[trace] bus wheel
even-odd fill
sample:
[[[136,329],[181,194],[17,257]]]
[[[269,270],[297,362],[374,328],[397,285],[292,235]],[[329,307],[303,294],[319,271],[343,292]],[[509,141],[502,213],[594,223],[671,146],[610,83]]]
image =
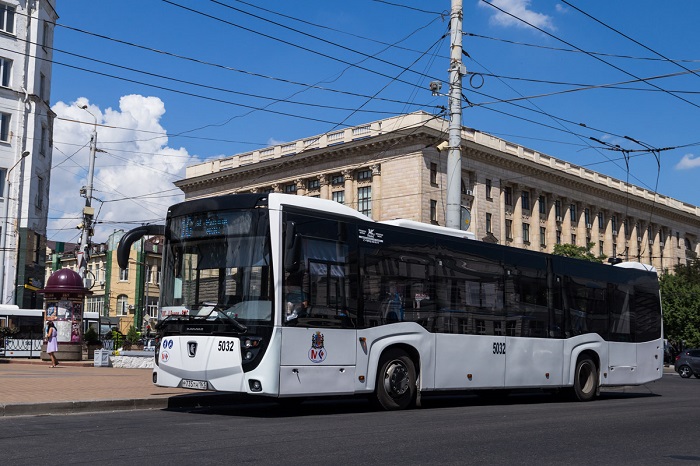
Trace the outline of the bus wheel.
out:
[[[578,360],[576,367],[574,379],[574,392],[575,398],[579,401],[588,401],[592,400],[596,397],[598,389],[598,373],[597,368],[593,360],[587,357],[584,357]]]
[[[380,360],[380,368],[378,374],[376,386],[376,400],[381,407],[386,410],[396,410],[408,408],[415,401],[416,395],[416,372],[414,363],[411,359],[405,352],[398,350],[390,350],[383,354]]]

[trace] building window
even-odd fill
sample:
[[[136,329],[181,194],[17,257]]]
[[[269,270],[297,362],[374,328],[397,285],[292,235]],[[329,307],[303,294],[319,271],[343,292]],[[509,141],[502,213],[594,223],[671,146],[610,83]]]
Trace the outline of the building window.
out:
[[[679,235],[679,233],[677,230],[676,234],[676,238],[677,248],[680,249],[681,247]]]
[[[14,33],[14,25],[15,7],[8,5],[0,4],[0,30],[9,33]]]
[[[598,212],[598,224],[599,230],[604,230],[604,215],[602,211],[600,212]]]
[[[507,240],[511,240],[513,239],[512,224],[512,220],[508,219],[505,222],[506,234],[506,238]]]
[[[602,256],[604,252],[604,243],[603,241],[599,241],[599,256]]]
[[[612,257],[615,258],[616,258],[618,254],[617,253],[617,247],[616,243],[613,243],[612,248]]]
[[[310,190],[316,190],[320,189],[320,180],[317,179],[307,180],[307,189]]]
[[[5,58],[0,58],[0,84],[4,87],[10,87],[11,83],[12,60]]]
[[[492,181],[491,179],[487,179],[485,180],[486,198],[488,199],[492,199],[492,192],[491,194],[492,186]]]
[[[530,226],[527,222],[522,224],[523,234],[523,240],[526,244],[530,242]]]
[[[492,214],[490,213],[486,213],[486,232],[488,233],[492,233]]]
[[[435,200],[430,200],[430,217],[431,223],[435,224],[439,223],[437,221],[437,201]]]
[[[344,183],[344,179],[343,175],[333,175],[331,178],[331,184],[334,186],[343,185]]]
[[[543,215],[545,215],[547,210],[546,205],[546,198],[544,195],[540,195],[539,198],[539,213]]]
[[[86,296],[86,311],[91,312],[96,312],[103,316],[104,304],[104,296]]]
[[[40,142],[40,150],[39,148],[40,155],[45,156],[46,152],[47,140],[47,131],[46,127],[42,125],[41,129]]]
[[[119,295],[117,299],[117,307],[116,311],[118,316],[126,316],[128,313],[128,297],[125,295]]]
[[[274,188],[270,187],[268,187],[260,190],[261,193],[265,194],[274,193]]]
[[[577,235],[575,234],[571,234],[571,243],[572,245],[576,245],[577,237]]]
[[[368,169],[364,170],[362,170],[357,173],[357,181],[362,181],[371,180],[372,178],[372,171]]]
[[[39,96],[43,101],[47,101],[48,100],[46,94],[46,78],[44,74],[40,72],[40,81],[39,92]]]
[[[146,279],[146,283],[153,283],[153,272],[151,266],[147,265],[145,267],[146,276],[145,281]]]
[[[45,51],[49,51],[47,50],[50,46],[50,27],[48,22],[44,21],[43,29],[42,34],[42,46],[44,50]]]
[[[36,208],[37,209],[41,210],[43,208],[44,188],[44,181],[43,177],[37,176],[37,189],[36,200],[35,204]]]
[[[122,281],[128,281],[129,276],[129,272],[128,268],[124,268],[126,269],[120,269],[120,276],[119,280]]]
[[[8,113],[0,112],[0,141],[9,142],[10,130],[10,123],[11,115]]]
[[[41,246],[41,237],[38,233],[34,233],[34,237],[33,250],[34,256],[33,261],[35,264],[39,264],[42,255]],[[45,253],[46,252],[44,248],[44,255]]]
[[[561,232],[562,231],[558,230],[556,232],[556,244],[563,244],[561,243],[562,239],[561,236]]]
[[[542,247],[546,247],[546,227],[540,227],[540,246]]]
[[[336,191],[332,192],[332,200],[341,204],[344,204],[344,191]]]
[[[526,210],[530,210],[530,192],[525,190],[521,192],[521,205],[522,209]]]
[[[297,190],[297,187],[295,183],[291,183],[284,186],[284,193],[292,194],[296,194]]]
[[[613,235],[617,233],[617,220],[615,215],[614,215],[612,217],[611,215],[610,221]]]
[[[651,226],[650,225],[647,229],[647,235],[649,244],[654,244],[654,240],[653,231]]]
[[[589,208],[585,208],[584,211],[584,217],[586,225],[587,228],[591,228],[592,224],[591,223],[591,213]]]
[[[438,168],[436,163],[430,163],[430,183],[433,185],[437,185],[437,174]]]
[[[572,204],[574,203],[570,204],[570,219],[572,223],[575,223],[576,222],[577,214],[577,208],[576,204]]]
[[[371,218],[372,210],[372,201],[371,186],[364,187],[358,188],[358,211],[363,214]]]
[[[505,205],[512,206],[513,202],[512,195],[512,188],[510,187],[505,187],[504,189],[504,193]]]
[[[560,200],[556,200],[555,203],[555,213],[556,219],[557,221],[561,221],[562,217],[562,209],[561,202]]]

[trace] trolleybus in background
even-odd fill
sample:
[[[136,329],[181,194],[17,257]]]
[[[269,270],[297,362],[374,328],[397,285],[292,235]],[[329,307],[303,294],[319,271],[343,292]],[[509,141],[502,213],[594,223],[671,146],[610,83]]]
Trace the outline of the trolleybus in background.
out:
[[[4,304],[0,306],[0,356],[5,357],[40,357],[44,330],[44,311],[40,309],[21,309],[16,305],[10,305]]]
[[[145,234],[165,234],[156,362],[152,381],[160,386],[247,393],[281,398],[349,394],[371,394],[384,409],[402,409],[416,404],[422,393],[446,390],[484,390],[526,388],[567,389],[581,401],[594,399],[602,386],[645,384],[663,376],[662,318],[656,270],[637,263],[601,264],[471,240],[465,232],[408,221],[377,222],[339,203],[314,198],[274,193],[228,195],[187,201],[170,207],[165,226],[143,226],[124,234],[118,249],[119,267],[126,267],[131,244]]]

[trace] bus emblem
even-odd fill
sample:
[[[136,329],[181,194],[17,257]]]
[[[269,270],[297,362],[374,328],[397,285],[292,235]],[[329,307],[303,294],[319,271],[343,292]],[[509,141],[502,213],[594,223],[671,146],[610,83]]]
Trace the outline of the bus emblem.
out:
[[[187,343],[187,348],[189,357],[194,358],[196,354],[197,348],[197,342],[191,341]]]
[[[312,337],[312,341],[310,350],[308,355],[310,360],[314,363],[321,363],[326,359],[327,353],[324,347],[324,336],[320,332],[316,332]]]

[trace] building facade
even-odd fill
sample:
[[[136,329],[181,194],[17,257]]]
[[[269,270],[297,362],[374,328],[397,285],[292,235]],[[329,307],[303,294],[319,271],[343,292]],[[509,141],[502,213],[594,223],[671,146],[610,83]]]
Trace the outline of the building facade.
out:
[[[134,243],[130,255],[128,269],[119,268],[116,258],[116,251],[119,240],[124,233],[121,229],[113,233],[105,243],[91,245],[90,259],[87,265],[87,276],[86,283],[92,293],[85,298],[85,311],[98,312],[101,316],[110,318],[121,332],[125,334],[133,324],[138,330],[143,330],[149,323],[153,329],[157,319],[160,288],[162,245],[162,237],[151,237]],[[46,253],[46,280],[56,269],[69,268],[78,272],[76,253],[79,248],[76,244],[70,245],[50,241]]]
[[[470,212],[471,220],[468,228],[478,239],[537,251],[552,252],[556,244],[591,245],[593,254],[653,264],[660,272],[697,256],[700,251],[700,208],[570,163],[468,128],[462,128],[462,205]],[[436,147],[447,138],[447,122],[427,113],[419,112],[363,125],[188,167],[185,178],[175,183],[189,199],[238,192],[280,192],[331,199],[352,207],[379,221],[403,218],[445,226],[446,188],[446,155]]]
[[[2,185],[2,219],[0,235],[0,298],[3,303],[16,304],[24,308],[41,308],[44,300],[35,291],[43,286],[45,279],[45,254],[48,212],[48,201],[52,155],[52,137],[54,114],[50,108],[50,95],[52,68],[54,24],[58,17],[55,8],[56,0],[0,0],[0,181]]]

